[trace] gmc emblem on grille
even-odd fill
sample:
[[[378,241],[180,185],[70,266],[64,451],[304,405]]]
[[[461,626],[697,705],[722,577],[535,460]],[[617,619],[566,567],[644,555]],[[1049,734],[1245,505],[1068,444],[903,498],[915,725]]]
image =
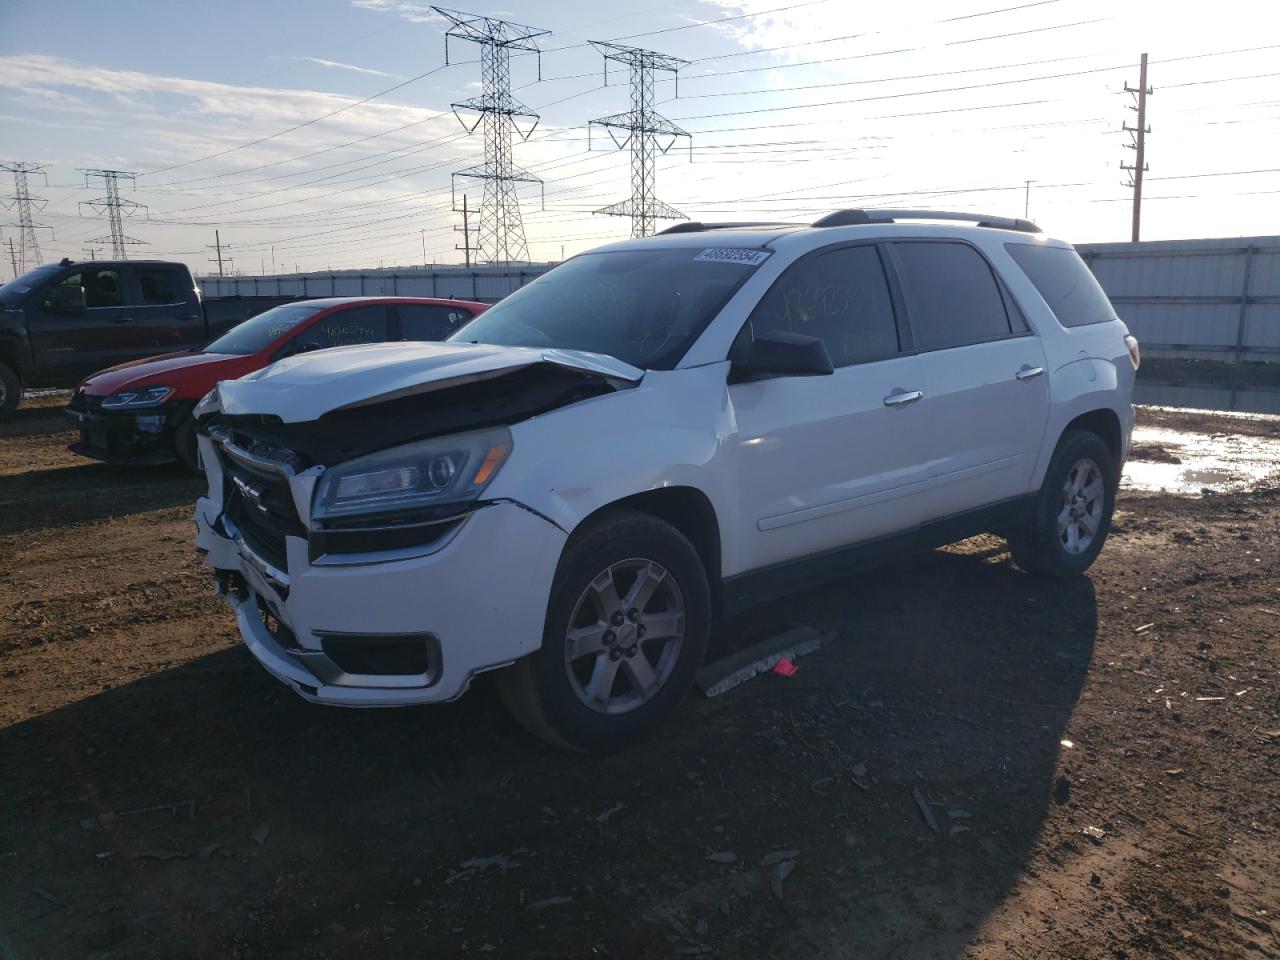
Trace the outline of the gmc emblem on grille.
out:
[[[266,506],[262,502],[262,497],[266,491],[250,483],[243,480],[237,476],[233,476],[232,479],[237,489],[244,498],[252,504],[261,512],[265,514],[269,512]]]

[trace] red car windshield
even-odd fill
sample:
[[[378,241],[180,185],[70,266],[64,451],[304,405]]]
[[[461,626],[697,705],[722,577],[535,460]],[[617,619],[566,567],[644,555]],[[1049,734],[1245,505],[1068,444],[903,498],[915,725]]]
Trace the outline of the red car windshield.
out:
[[[270,309],[239,324],[202,348],[202,352],[245,356],[258,353],[279,338],[328,306],[324,304],[304,303],[282,305]]]

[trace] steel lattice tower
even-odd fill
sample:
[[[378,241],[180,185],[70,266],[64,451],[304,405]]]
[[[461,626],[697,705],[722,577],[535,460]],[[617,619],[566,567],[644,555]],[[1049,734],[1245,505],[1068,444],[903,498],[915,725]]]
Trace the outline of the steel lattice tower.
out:
[[[97,213],[108,217],[110,236],[92,238],[89,243],[111,243],[113,258],[119,260],[127,259],[126,248],[130,245],[138,245],[146,242],[128,236],[124,233],[122,219],[148,211],[146,207],[133,201],[120,199],[119,182],[123,178],[132,182],[137,174],[117,170],[97,169],[83,169],[87,185],[90,178],[97,177],[103,180],[107,196],[80,203],[81,207],[88,206]]]
[[[653,51],[610,43],[592,41],[593,45],[605,58],[605,81],[607,86],[609,60],[624,64],[630,68],[632,111],[590,121],[589,126],[604,126],[618,148],[631,147],[631,198],[595,211],[601,214],[632,217],[632,237],[651,236],[657,219],[684,219],[685,215],[657,198],[655,192],[657,155],[667,153],[679,137],[690,137],[688,133],[654,110],[654,72],[661,69],[676,74],[688,61]],[[627,131],[625,138],[619,140],[614,130]],[[665,146],[658,142],[665,138]]]
[[[32,216],[32,208],[43,209],[47,201],[43,198],[30,196],[28,178],[30,174],[42,174],[47,165],[21,162],[0,162],[0,171],[12,172],[14,180],[14,194],[0,199],[0,203],[7,209],[16,209],[17,222],[10,225],[17,227],[19,234],[18,249],[16,254],[17,272],[22,273],[33,267],[41,265],[42,257],[35,230],[44,229],[52,231],[50,227],[34,224]]]
[[[453,173],[453,178],[470,178],[484,181],[483,197],[479,210],[475,261],[499,264],[528,261],[528,251],[516,188],[517,183],[535,183],[541,185],[543,181],[515,165],[511,156],[514,136],[526,141],[537,125],[538,116],[511,95],[510,53],[513,49],[538,53],[540,78],[540,52],[534,40],[551,32],[507,21],[435,7],[431,8],[453,24],[445,34],[447,64],[449,36],[477,43],[481,48],[482,95],[451,105],[460,122],[470,133],[483,124],[485,162]],[[470,125],[456,112],[461,109],[476,111],[480,116]],[[516,121],[521,118],[532,121],[527,132],[521,131]]]

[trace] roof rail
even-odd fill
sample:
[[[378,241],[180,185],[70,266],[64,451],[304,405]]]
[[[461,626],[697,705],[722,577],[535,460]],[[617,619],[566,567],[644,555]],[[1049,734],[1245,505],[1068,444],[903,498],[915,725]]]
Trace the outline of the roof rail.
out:
[[[1033,233],[1041,232],[1039,227],[1028,220],[961,212],[901,209],[846,209],[833,212],[814,222],[812,227],[831,227],[878,223],[891,223],[903,220],[948,220],[974,223],[979,226]]]
[[[658,231],[658,235],[663,235],[687,233],[726,229],[764,227],[800,226],[800,224],[781,222],[766,222],[762,221],[742,222],[707,223],[694,221],[686,221]]]

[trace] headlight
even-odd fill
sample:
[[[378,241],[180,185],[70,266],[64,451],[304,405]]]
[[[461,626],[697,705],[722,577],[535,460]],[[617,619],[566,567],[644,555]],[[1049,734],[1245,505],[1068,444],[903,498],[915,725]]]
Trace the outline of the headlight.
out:
[[[175,392],[173,388],[165,386],[153,386],[134,390],[118,392],[108,396],[102,401],[101,408],[110,410],[152,408],[161,405]]]
[[[465,502],[477,498],[506,460],[512,448],[511,432],[504,427],[411,443],[349,461],[327,470],[318,483],[313,504],[313,518],[319,521],[356,515],[390,513],[445,504]]]

